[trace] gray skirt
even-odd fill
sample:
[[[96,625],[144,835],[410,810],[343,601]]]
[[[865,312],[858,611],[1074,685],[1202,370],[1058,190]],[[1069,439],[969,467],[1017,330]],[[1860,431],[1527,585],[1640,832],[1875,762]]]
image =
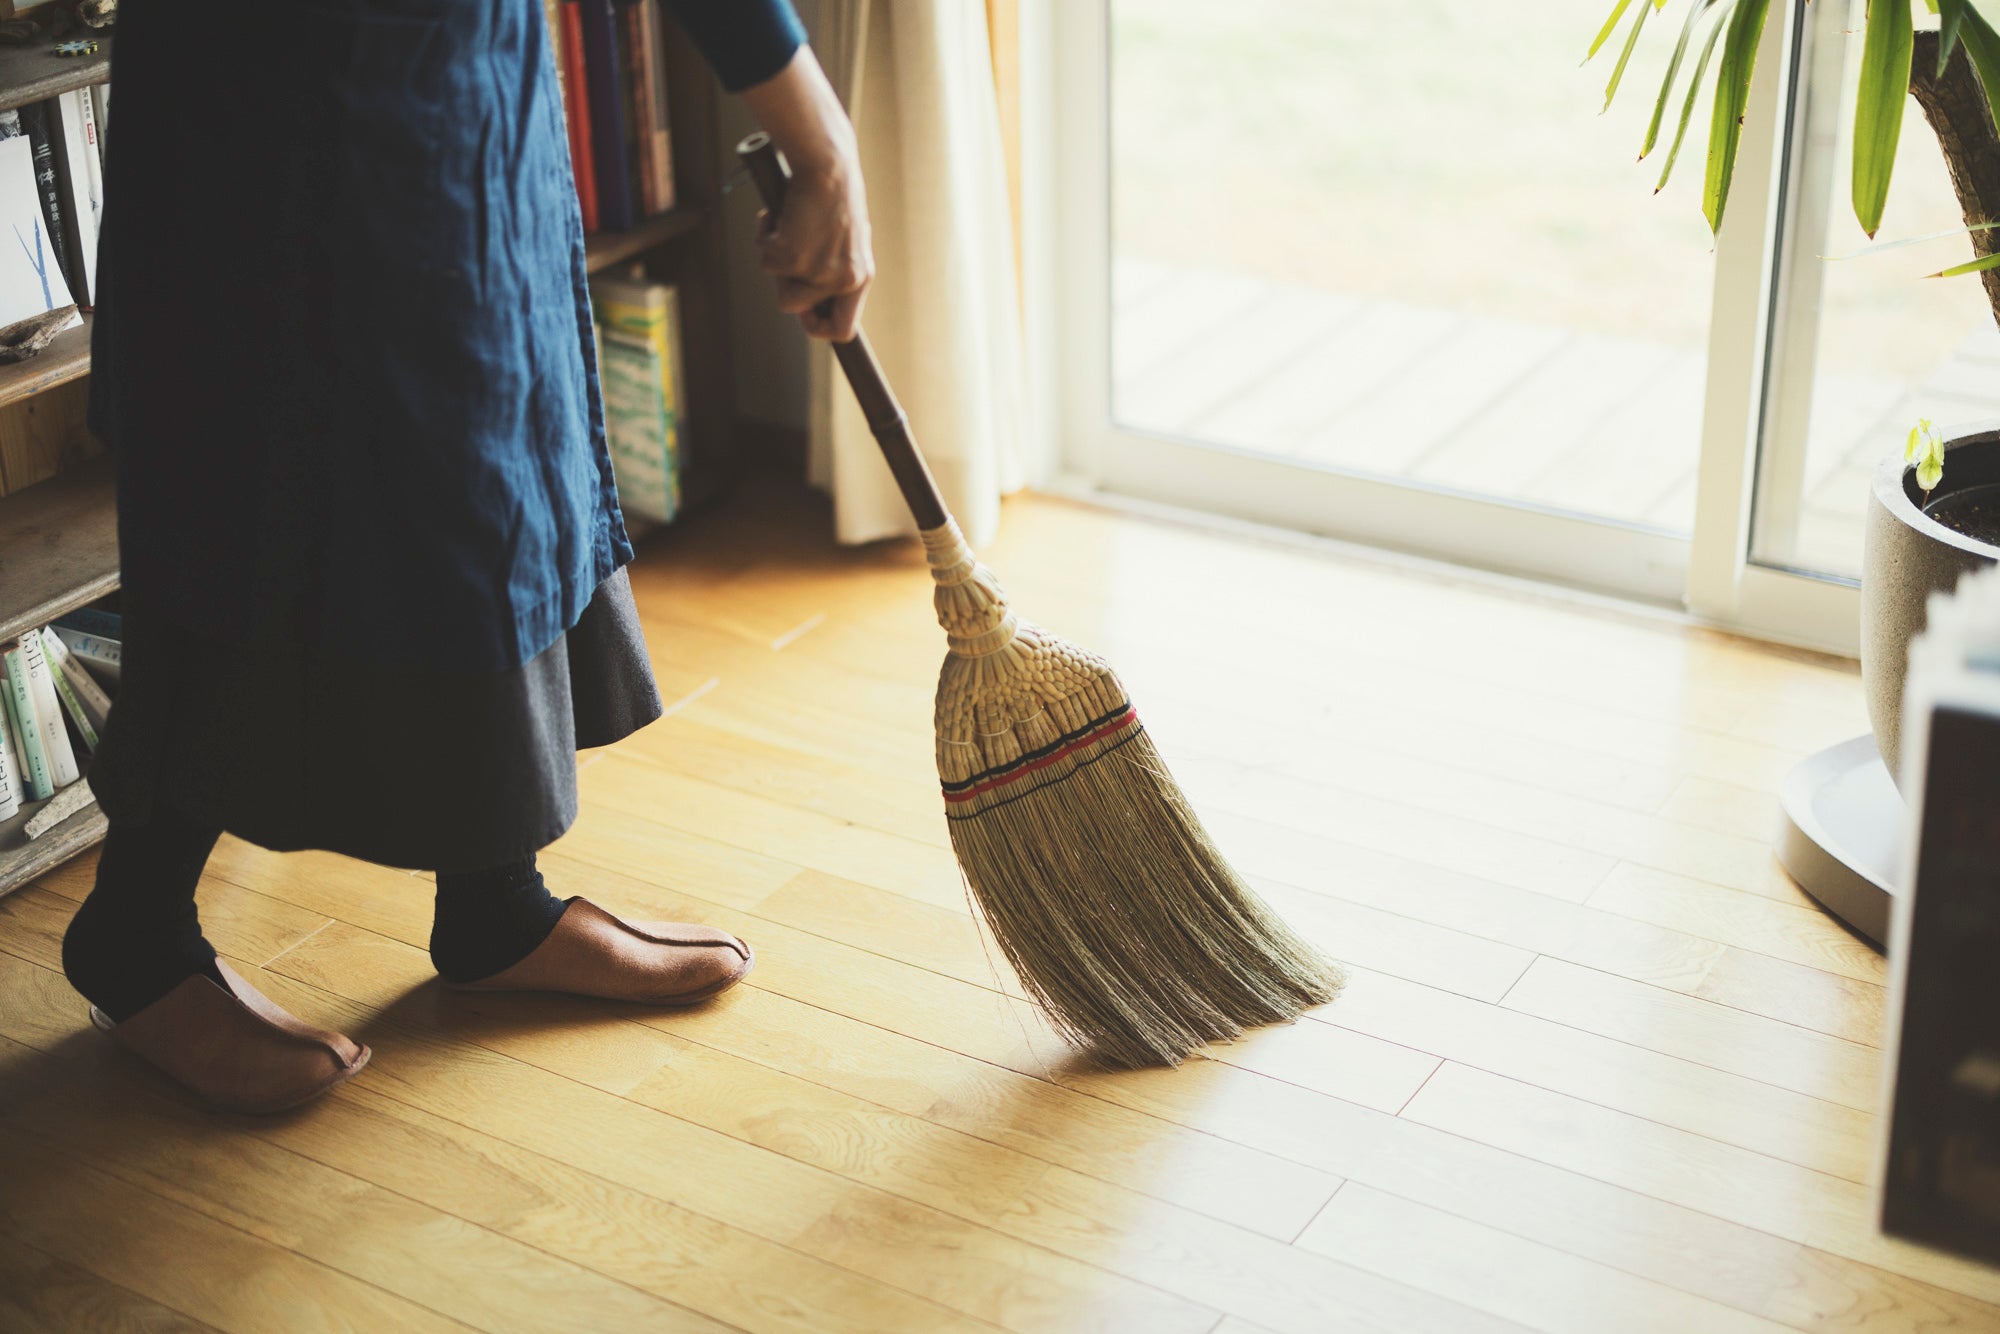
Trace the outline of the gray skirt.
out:
[[[559,837],[576,818],[576,750],[611,744],[659,717],[662,709],[626,574],[620,569],[600,585],[576,626],[518,668],[483,674],[396,670],[305,647],[302,638],[277,633],[250,645],[228,646],[187,627],[159,623],[127,605],[121,685],[88,777],[112,823],[143,823],[161,808],[275,850],[322,849],[392,866],[445,871],[478,870],[520,860]]]

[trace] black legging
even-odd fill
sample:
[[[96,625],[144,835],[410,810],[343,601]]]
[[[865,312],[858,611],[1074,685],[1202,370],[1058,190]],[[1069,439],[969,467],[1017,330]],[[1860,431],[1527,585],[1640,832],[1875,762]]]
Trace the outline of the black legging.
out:
[[[149,821],[134,825],[112,820],[99,862],[95,888],[75,915],[63,941],[63,966],[73,986],[114,1021],[122,1021],[153,1003],[189,977],[205,973],[213,977],[216,952],[202,934],[194,897],[201,873],[221,831],[158,808]],[[528,954],[549,935],[567,904],[549,893],[532,857],[489,870],[438,875],[430,950],[435,967],[449,981],[470,981],[495,974]]]

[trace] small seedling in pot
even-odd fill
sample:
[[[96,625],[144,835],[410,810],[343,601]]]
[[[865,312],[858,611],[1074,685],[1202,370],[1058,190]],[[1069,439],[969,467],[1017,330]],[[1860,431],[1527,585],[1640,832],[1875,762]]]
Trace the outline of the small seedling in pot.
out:
[[[1944,442],[1929,419],[1919,419],[1918,425],[1912,427],[1906,441],[1905,462],[1916,464],[1916,480],[1923,492],[1927,507],[1931,493],[1941,481],[1944,458]]]

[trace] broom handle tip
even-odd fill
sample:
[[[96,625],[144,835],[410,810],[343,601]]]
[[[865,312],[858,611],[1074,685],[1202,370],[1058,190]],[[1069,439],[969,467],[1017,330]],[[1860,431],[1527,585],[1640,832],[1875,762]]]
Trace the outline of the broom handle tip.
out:
[[[906,416],[863,335],[858,329],[853,339],[833,344],[834,353],[861,407],[870,428],[920,530],[942,528],[951,519],[936,484],[912,436]],[[775,217],[781,210],[790,174],[782,154],[766,133],[757,132],[740,141],[737,152],[764,204]]]

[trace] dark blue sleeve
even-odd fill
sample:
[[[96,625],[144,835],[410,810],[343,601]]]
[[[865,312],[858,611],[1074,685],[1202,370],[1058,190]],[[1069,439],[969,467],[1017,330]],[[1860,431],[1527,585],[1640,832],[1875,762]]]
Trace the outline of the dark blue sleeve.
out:
[[[806,41],[806,33],[789,0],[663,0],[666,7],[707,59],[726,91],[734,92],[756,85],[779,73]]]

